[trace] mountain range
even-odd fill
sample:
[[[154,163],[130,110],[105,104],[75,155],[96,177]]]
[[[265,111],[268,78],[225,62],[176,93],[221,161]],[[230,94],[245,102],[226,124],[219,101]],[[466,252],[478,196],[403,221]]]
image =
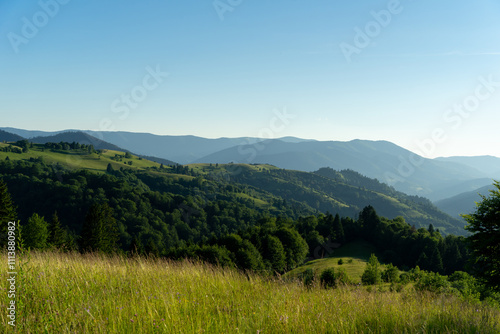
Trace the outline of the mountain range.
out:
[[[113,145],[114,149],[120,148],[142,156],[157,157],[155,161],[162,159],[174,163],[186,164],[193,163],[264,163],[287,169],[312,172],[324,167],[340,170],[350,169],[389,185],[406,194],[426,197],[440,205],[441,201],[464,193],[471,192],[492,184],[492,179],[500,179],[500,158],[489,156],[467,157],[454,157],[430,159],[424,158],[406,149],[387,141],[352,140],[347,142],[335,141],[320,141],[289,137],[268,140],[250,137],[212,139],[193,136],[175,136],[157,135],[145,133],[84,131],[100,144],[94,146]],[[11,128],[0,128],[5,131],[38,142],[61,139],[64,132],[73,131],[76,141],[81,139],[82,131],[68,130],[53,132],[35,131]],[[71,141],[71,136],[64,135],[64,141]]]

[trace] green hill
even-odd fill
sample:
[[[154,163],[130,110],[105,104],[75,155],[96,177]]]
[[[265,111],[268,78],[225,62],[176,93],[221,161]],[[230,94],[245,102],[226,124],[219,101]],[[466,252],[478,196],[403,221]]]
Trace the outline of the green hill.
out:
[[[290,278],[300,277],[301,274],[308,269],[312,269],[318,276],[324,269],[333,268],[336,270],[341,268],[346,271],[346,272],[353,283],[357,283],[361,282],[361,277],[371,254],[376,254],[378,258],[383,257],[377,251],[376,247],[370,243],[363,240],[356,240],[346,244],[335,250],[325,258],[315,259],[311,260],[296,268],[286,273],[283,277]],[[341,258],[343,265],[338,263]]]
[[[167,166],[160,172],[160,164],[126,152],[102,149],[89,151],[89,145],[67,147],[74,144],[31,144],[22,154],[23,148],[13,143],[0,143],[0,160],[4,160],[8,157],[11,161],[40,161],[54,169],[87,170],[105,174],[109,165],[114,170],[122,169],[138,172],[145,172],[149,174],[160,174],[164,177],[190,180],[196,177],[218,184],[232,184],[240,190],[235,193],[235,199],[244,202],[252,201],[255,205],[273,211],[284,209],[289,215],[293,210],[283,208],[292,207],[298,212],[309,214],[324,212],[338,213],[344,216],[354,217],[367,205],[373,205],[379,214],[391,219],[401,215],[410,225],[427,228],[431,223],[442,232],[463,235],[462,222],[447,215],[439,210],[428,200],[420,197],[403,194],[386,185],[350,170],[340,171],[325,168],[313,173],[281,169],[270,165],[226,164],[192,164],[187,166],[189,173],[179,173]],[[198,190],[207,193],[211,192],[208,188]]]
[[[313,210],[324,212],[338,213],[344,216],[354,217],[366,206],[371,205],[376,208],[379,214],[390,219],[401,216],[411,225],[415,225],[416,228],[427,227],[432,224],[442,232],[455,234],[464,235],[463,222],[449,216],[438,209],[428,200],[422,197],[406,195],[374,179],[368,178],[350,170],[340,171],[335,171],[331,169],[322,169],[314,173],[281,169],[274,166],[256,164],[252,165],[232,164],[219,165],[211,164],[193,164],[189,166],[202,175],[218,175],[242,185],[246,185],[263,190],[281,198],[286,202],[301,202]]]
[[[44,144],[34,144],[24,153],[11,152],[1,151],[10,148],[21,150],[23,149],[13,143],[0,143],[0,160],[4,160],[8,157],[11,161],[22,160],[38,160],[50,165],[58,165],[70,169],[81,169],[90,170],[98,172],[105,172],[109,163],[115,169],[126,168],[136,170],[143,170],[154,167],[160,167],[160,164],[149,160],[143,159],[135,155],[129,155],[125,152],[121,151],[103,149],[91,152],[86,149],[47,148]]]

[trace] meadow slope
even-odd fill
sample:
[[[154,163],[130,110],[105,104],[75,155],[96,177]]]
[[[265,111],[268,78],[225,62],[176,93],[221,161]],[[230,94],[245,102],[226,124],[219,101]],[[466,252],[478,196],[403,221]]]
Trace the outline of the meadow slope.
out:
[[[190,262],[177,262],[139,258],[103,257],[91,254],[34,253],[20,259],[18,265],[17,331],[25,333],[319,333],[500,333],[500,311],[481,304],[471,304],[455,297],[416,292],[410,288],[400,292],[368,292],[366,286],[346,287],[328,290],[315,286],[309,289],[296,282],[291,282]],[[2,283],[0,323],[6,324],[6,284]],[[6,273],[2,272],[0,280],[6,283]]]

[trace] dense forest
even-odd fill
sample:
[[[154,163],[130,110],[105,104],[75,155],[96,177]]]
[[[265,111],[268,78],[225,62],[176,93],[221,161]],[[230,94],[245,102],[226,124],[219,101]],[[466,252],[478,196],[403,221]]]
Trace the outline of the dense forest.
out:
[[[354,184],[321,182],[315,174],[260,167],[253,168],[238,165],[206,166],[197,169],[179,165],[157,167],[144,171],[125,168],[115,169],[109,164],[105,173],[96,173],[81,169],[73,170],[44,163],[43,158],[0,162],[0,174],[16,206],[28,245],[31,240],[37,240],[31,247],[46,247],[56,238],[58,245],[71,249],[133,252],[178,258],[191,257],[244,269],[261,270],[282,273],[299,265],[307,258],[323,256],[330,243],[343,243],[362,238],[375,244],[383,255],[383,261],[405,268],[419,267],[442,273],[450,273],[463,269],[468,255],[463,238],[450,235],[444,236],[431,224],[425,228],[418,228],[405,222],[405,217],[386,219],[376,213],[374,206],[368,205],[350,216],[343,215],[353,210],[340,204],[337,212],[330,213],[324,210],[332,207],[312,204],[316,197],[309,195],[306,189],[319,189],[331,193],[340,192],[345,196],[357,196],[360,204],[366,199],[351,190],[360,186],[373,192],[382,190],[392,192],[403,200],[410,201],[377,181],[355,184],[364,178],[352,171],[337,172],[330,170],[318,171],[331,179],[347,180]],[[96,153],[92,146],[73,143],[44,143],[44,149],[61,152],[75,150],[84,153]],[[27,140],[15,144],[25,151],[31,147]],[[58,229],[60,237],[54,238],[54,228]],[[42,237],[30,235],[34,233],[46,233]],[[423,199],[419,205],[430,206]],[[302,189],[297,188],[299,183],[303,185]]]

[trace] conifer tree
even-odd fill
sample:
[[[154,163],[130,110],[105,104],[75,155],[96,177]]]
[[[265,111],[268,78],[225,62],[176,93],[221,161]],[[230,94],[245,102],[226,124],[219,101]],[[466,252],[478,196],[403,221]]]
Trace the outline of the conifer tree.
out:
[[[333,222],[332,233],[333,237],[334,235],[334,240],[339,241],[337,242],[344,243],[345,241],[345,235],[343,227],[339,214],[336,214]]]
[[[116,221],[113,216],[113,209],[106,203],[102,204],[93,204],[90,208],[85,218],[84,224],[82,228],[81,237],[81,249],[83,252],[94,251],[106,253],[111,253],[116,250],[118,239],[117,226]]]
[[[468,215],[462,215],[468,224],[465,228],[473,234],[467,238],[470,250],[473,256],[471,260],[473,266],[474,274],[485,282],[491,287],[500,292],[500,182],[495,180],[494,185],[495,189],[491,190],[489,196],[481,196],[482,200],[476,204],[477,206],[474,212]]]
[[[66,234],[63,228],[62,227],[56,211],[55,211],[49,224],[49,234],[48,243],[58,249],[60,249],[64,247],[66,240]]]
[[[422,269],[426,270],[429,269],[429,261],[428,257],[425,252],[422,252],[417,260],[415,264]]]
[[[10,195],[7,188],[7,185],[0,178],[0,245],[3,249],[7,244],[7,240],[8,222],[16,222],[17,218],[16,208],[13,203]]]
[[[435,272],[442,273],[443,271],[443,263],[441,255],[439,249],[436,247],[433,251],[430,258],[429,262],[430,266],[430,270],[434,271]]]
[[[49,237],[49,233],[48,224],[43,217],[39,216],[38,214],[34,213],[28,220],[26,224],[23,229],[23,233],[25,246],[34,249],[43,249],[48,246],[47,242]]]
[[[111,163],[108,163],[107,167],[107,171],[108,173],[112,173],[114,170],[113,165],[112,167]]]

